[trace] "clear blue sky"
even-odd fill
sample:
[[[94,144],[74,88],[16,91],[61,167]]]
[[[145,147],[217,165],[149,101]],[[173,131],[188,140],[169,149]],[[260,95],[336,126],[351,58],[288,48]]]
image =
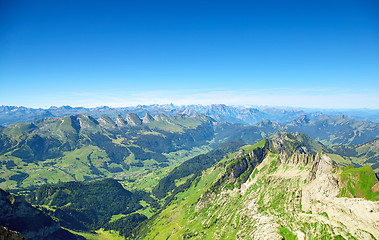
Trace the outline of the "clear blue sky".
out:
[[[334,1],[330,0],[293,1],[289,0],[265,1],[210,1],[204,0],[144,1],[45,0],[0,0],[0,105],[20,105],[32,107],[48,107],[52,105],[93,106],[123,106],[160,103],[189,104],[207,104],[214,103],[260,105],[285,105],[297,107],[363,108],[379,108],[379,2],[375,0]]]

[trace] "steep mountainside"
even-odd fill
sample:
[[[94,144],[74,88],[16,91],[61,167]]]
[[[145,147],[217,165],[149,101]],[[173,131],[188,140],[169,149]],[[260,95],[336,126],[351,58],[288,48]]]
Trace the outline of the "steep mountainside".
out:
[[[8,229],[1,228],[2,235],[7,235],[7,240],[9,236],[18,236],[18,234],[14,232],[9,232],[9,230],[20,232],[26,238],[32,240],[58,240],[83,239],[59,227],[59,224],[54,221],[49,217],[45,215],[40,211],[34,208],[22,198],[13,196],[9,193],[1,189],[0,190],[0,226],[6,227]]]
[[[61,181],[84,180],[108,177],[117,177],[121,179],[135,178],[142,173],[170,165],[177,162],[182,151],[190,153],[195,147],[195,154],[203,150],[198,148],[207,145],[209,140],[214,139],[213,119],[205,116],[197,116],[177,115],[170,117],[159,115],[154,118],[147,116],[141,120],[136,114],[128,114],[126,118],[119,117],[114,121],[105,115],[95,119],[87,115],[77,115],[54,118],[45,118],[37,120],[32,123],[18,123],[10,125],[0,133],[0,186],[8,188],[33,186]]]
[[[379,238],[379,184],[372,169],[368,167],[358,169],[350,168],[340,168],[333,166],[332,160],[315,145],[304,143],[302,135],[293,135],[283,133],[273,139],[264,141],[254,146],[246,147],[202,172],[197,178],[193,179],[187,189],[176,194],[166,208],[143,224],[131,235],[140,239],[375,239]]]

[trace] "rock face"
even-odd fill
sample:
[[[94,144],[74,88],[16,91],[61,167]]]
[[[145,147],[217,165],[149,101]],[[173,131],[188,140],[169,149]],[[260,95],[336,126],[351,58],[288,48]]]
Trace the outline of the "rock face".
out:
[[[0,240],[25,240],[27,239],[23,237],[21,233],[14,231],[8,229],[8,228],[0,226]]]
[[[127,126],[127,124],[125,120],[123,119],[121,115],[118,115],[115,120],[115,125],[116,123],[117,127],[122,128]]]
[[[154,121],[154,118],[148,113],[147,112],[144,118],[142,118],[142,122],[145,123],[150,123]]]
[[[96,120],[98,121],[100,126],[106,129],[111,130],[116,128],[117,127],[116,123],[108,116],[104,115],[100,117]]]
[[[221,177],[219,179],[212,187],[216,187],[227,184],[235,184],[238,180],[244,182],[246,181],[250,174],[253,170],[257,166],[263,161],[267,147],[259,147],[247,154],[243,154],[242,152],[238,152],[235,157],[233,162],[226,168],[225,174]],[[245,174],[244,178],[242,175],[243,179],[239,179],[244,172]],[[247,171],[249,174],[246,174]]]
[[[129,125],[133,126],[137,126],[142,124],[142,120],[139,118],[137,114],[133,113],[129,113],[126,117],[126,121]]]
[[[305,212],[311,211],[312,213],[321,214],[326,213],[329,219],[329,224],[336,228],[340,226],[341,223],[349,229],[350,231],[355,233],[358,239],[372,239],[369,233],[373,234],[378,240],[379,236],[379,202],[368,201],[363,199],[351,198],[337,198],[339,191],[339,184],[337,174],[333,173],[334,169],[332,160],[324,154],[321,154],[316,157],[316,161],[312,167],[307,180],[309,184],[304,185],[302,189],[302,207]]]

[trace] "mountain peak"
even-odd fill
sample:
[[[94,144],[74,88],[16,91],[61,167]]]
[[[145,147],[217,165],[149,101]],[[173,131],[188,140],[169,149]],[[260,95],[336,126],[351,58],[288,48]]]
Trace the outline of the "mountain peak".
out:
[[[146,112],[145,117],[142,118],[142,122],[145,123],[152,123],[150,122],[155,121],[155,120],[148,112],[147,114]]]
[[[123,127],[127,126],[127,123],[124,119],[119,113],[115,120],[115,124],[119,127]]]
[[[117,127],[115,122],[108,116],[107,115],[104,115],[100,116],[97,120],[99,123],[99,125],[107,129],[113,129]]]
[[[128,113],[126,117],[127,124],[131,125],[132,126],[137,126],[142,124],[142,121],[136,113]]]
[[[304,115],[300,117],[295,120],[296,123],[303,124],[308,124],[310,121],[309,117],[306,115]]]

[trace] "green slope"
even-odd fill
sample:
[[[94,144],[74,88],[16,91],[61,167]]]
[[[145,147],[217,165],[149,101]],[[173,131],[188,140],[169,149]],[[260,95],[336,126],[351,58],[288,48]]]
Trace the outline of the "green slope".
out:
[[[368,200],[379,201],[379,188],[378,181],[373,170],[370,166],[366,166],[357,168],[350,166],[342,169],[340,176],[341,182],[344,184],[341,184],[341,191],[339,196],[346,197],[355,197],[364,198]],[[378,190],[373,190],[375,185]]]

